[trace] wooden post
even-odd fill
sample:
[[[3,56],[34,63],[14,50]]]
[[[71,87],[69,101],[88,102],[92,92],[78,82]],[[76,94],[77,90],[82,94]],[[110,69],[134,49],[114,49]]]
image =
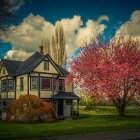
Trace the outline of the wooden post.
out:
[[[52,75],[52,95],[54,95],[54,75]]]
[[[79,98],[77,101],[77,115],[79,118]]]
[[[16,99],[16,89],[17,91],[16,87],[17,81],[16,83],[16,78],[15,76],[14,84],[15,96],[15,101]]]
[[[7,75],[6,82],[6,107],[7,109],[8,101],[8,96],[9,84],[8,77]]]
[[[27,79],[27,92],[29,96],[29,73],[28,72]],[[31,86],[30,84],[30,88]],[[31,84],[31,81],[30,83]]]
[[[40,73],[38,73],[38,96],[40,99]]]
[[[71,116],[73,116],[73,101],[72,99],[71,106]]]

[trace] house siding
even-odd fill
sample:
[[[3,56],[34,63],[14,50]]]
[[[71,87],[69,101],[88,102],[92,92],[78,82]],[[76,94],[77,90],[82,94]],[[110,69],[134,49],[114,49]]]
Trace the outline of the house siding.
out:
[[[18,99],[20,95],[24,95],[28,94],[28,74],[24,74],[24,75],[17,76],[16,79],[16,99]],[[20,78],[23,78],[23,91],[20,91]]]
[[[8,73],[5,66],[2,66],[0,74],[0,78],[1,77],[8,75]],[[3,70],[5,67],[5,74],[3,74]]]
[[[58,74],[58,72],[51,63],[49,60],[49,69],[50,70],[44,70],[44,61],[42,61],[33,71],[43,72],[52,73]],[[44,60],[48,60],[47,58]]]

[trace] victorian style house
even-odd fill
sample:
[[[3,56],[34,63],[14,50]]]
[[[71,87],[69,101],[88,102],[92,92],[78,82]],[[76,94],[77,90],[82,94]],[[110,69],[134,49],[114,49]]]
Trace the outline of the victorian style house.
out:
[[[1,98],[2,118],[4,118],[6,114],[6,108],[9,103],[14,100],[19,98],[20,95],[30,94],[35,95],[40,98],[46,101],[51,102],[55,110],[58,117],[59,118],[73,118],[78,117],[79,113],[78,109],[79,104],[79,97],[73,93],[73,86],[71,83],[69,86],[65,85],[65,77],[70,73],[55,63],[52,59],[48,54],[44,55],[43,54],[43,47],[40,47],[40,52],[37,52],[24,61],[16,61],[12,60],[2,59],[0,63],[0,74],[1,94]],[[77,109],[75,110],[74,111],[74,107],[75,103]]]

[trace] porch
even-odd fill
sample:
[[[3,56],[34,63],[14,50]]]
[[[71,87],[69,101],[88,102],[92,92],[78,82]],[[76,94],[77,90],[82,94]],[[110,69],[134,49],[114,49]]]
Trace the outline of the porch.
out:
[[[67,93],[69,92],[58,92],[57,94],[53,96],[53,105],[56,112],[58,118],[61,119],[75,119],[79,118],[79,100],[80,98],[75,94],[71,92]]]

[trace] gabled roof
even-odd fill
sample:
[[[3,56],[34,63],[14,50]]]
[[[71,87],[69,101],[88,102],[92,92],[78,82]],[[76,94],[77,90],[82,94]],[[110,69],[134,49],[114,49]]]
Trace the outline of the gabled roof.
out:
[[[77,95],[72,92],[59,92],[51,97],[54,99],[80,99]]]
[[[38,52],[35,53],[23,62],[20,66],[17,72],[17,75],[25,74],[31,72],[43,59],[47,56],[43,55],[39,55],[41,54]]]
[[[55,63],[48,54],[46,55],[41,55],[39,54],[41,53],[37,52],[35,53],[27,59],[26,60],[22,62],[23,61],[17,61],[2,59],[2,61],[6,67],[7,70],[9,75],[14,76],[18,75],[25,74],[32,72],[45,58],[48,58],[55,68],[59,70],[56,71],[60,71],[58,72],[65,76],[70,73],[67,72],[67,71]]]
[[[61,74],[62,72],[64,76],[66,76],[70,73],[63,68],[56,64],[59,69],[61,72]]]
[[[14,76],[16,73],[19,67],[23,62],[21,61],[8,60],[6,59],[1,59],[1,60],[3,64],[6,68],[7,71],[10,76]]]
[[[64,76],[68,75],[70,73],[67,71],[63,68],[55,63],[52,58],[48,55],[47,54],[48,57],[55,65]]]

